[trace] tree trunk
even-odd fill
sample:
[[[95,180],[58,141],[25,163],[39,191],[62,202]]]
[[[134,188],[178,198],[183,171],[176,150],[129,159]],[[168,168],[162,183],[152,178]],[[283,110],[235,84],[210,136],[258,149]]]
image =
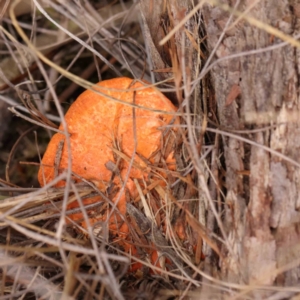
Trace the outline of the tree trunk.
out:
[[[230,14],[218,6],[205,5],[203,13],[210,51],[216,48],[214,60],[240,53],[240,57],[220,61],[211,70],[219,114],[220,126],[225,129],[244,130],[253,130],[242,137],[255,141],[256,144],[250,144],[233,137],[224,137],[224,154],[226,170],[225,229],[233,251],[224,250],[228,254],[222,264],[222,276],[224,280],[244,284],[274,284],[282,286],[294,286],[299,283],[299,247],[300,235],[298,225],[300,220],[299,209],[300,202],[299,193],[300,177],[299,160],[300,135],[299,124],[299,50],[289,45],[282,46],[282,40],[264,30],[251,25],[243,18],[234,24],[236,17],[229,21]],[[221,1],[229,6],[237,5],[237,10],[251,17],[271,26],[290,36],[296,36],[299,32],[300,1],[275,1],[271,0],[253,1],[227,1]],[[225,35],[216,49],[217,41],[226,27]],[[236,97],[232,96],[234,89],[239,89],[240,94]],[[249,54],[250,50],[261,50],[256,53]]]
[[[198,78],[197,67],[205,68],[215,64],[210,71],[214,91],[210,91],[216,99],[219,125],[222,130],[223,160],[226,171],[224,195],[224,212],[221,216],[224,227],[223,236],[226,242],[221,246],[224,259],[219,262],[221,269],[221,279],[225,282],[244,284],[287,286],[295,286],[299,283],[300,271],[299,266],[300,234],[298,230],[300,201],[300,161],[299,157],[300,139],[299,112],[300,108],[298,87],[300,60],[299,50],[288,44],[283,44],[276,34],[272,35],[267,29],[260,29],[250,23],[255,19],[274,28],[288,36],[295,36],[299,34],[300,18],[300,0],[281,1],[265,0],[256,1],[238,0],[223,0],[221,5],[213,1],[217,5],[204,4],[201,10],[207,37],[209,64],[204,67],[194,60],[192,80]],[[163,5],[164,1],[141,1],[141,8],[145,29],[144,33],[154,65],[157,69],[166,67],[166,60],[159,46],[159,40],[164,37],[155,33],[151,26],[158,24],[162,9],[157,4]],[[192,10],[192,1],[171,0],[169,5],[178,7],[177,12],[183,12],[181,3],[185,3],[184,17]],[[184,41],[182,26],[175,37],[177,54]],[[184,27],[195,26],[194,20],[200,15],[194,15]],[[157,80],[166,79],[171,73],[157,74]],[[151,18],[149,4],[158,9],[155,22],[155,8]],[[270,294],[256,289],[256,297]],[[186,39],[184,43],[193,48],[192,38]],[[212,199],[216,200],[216,195],[210,190]],[[282,297],[289,297],[291,292],[286,292]],[[209,210],[206,214],[206,223],[209,218]],[[202,89],[202,101],[206,101]],[[205,107],[203,102],[199,107]],[[232,12],[234,5],[236,10]],[[237,54],[231,58],[225,58]]]

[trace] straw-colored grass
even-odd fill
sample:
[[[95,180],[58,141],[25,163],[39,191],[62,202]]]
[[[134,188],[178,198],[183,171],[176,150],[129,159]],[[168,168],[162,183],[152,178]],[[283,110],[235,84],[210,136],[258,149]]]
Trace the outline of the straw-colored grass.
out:
[[[300,163],[284,152],[258,141],[254,136],[268,132],[280,135],[286,123],[298,123],[298,111],[283,111],[247,112],[241,117],[245,122],[243,128],[221,126],[223,114],[212,84],[215,77],[210,75],[219,65],[228,61],[278,50],[287,46],[299,47],[299,41],[291,35],[252,16],[251,13],[259,1],[253,1],[244,12],[240,10],[239,1],[232,7],[220,1],[160,1],[166,12],[154,19],[158,24],[145,25],[156,11],[156,1],[149,0],[146,6],[130,1],[85,1],[16,0],[0,2],[0,41],[0,101],[7,104],[14,117],[5,116],[10,124],[1,143],[0,157],[0,299],[263,299],[298,299],[300,291],[297,285],[279,286],[281,275],[299,266],[298,242],[285,254],[278,251],[276,266],[258,272],[256,281],[246,272],[247,266],[243,265],[241,234],[248,223],[246,206],[251,204],[239,200],[243,197],[249,200],[251,192],[245,188],[244,195],[237,195],[235,190],[230,190],[226,176],[238,176],[245,187],[251,189],[250,180],[252,168],[249,164],[253,148],[296,169]],[[162,143],[161,153],[174,151],[176,170],[167,169],[163,159],[147,166],[148,181],[133,180],[139,197],[127,200],[127,214],[121,217],[130,228],[130,241],[138,250],[138,255],[125,251],[106,221],[84,228],[72,219],[72,214],[81,212],[87,224],[92,210],[107,214],[109,206],[117,209],[108,197],[83,178],[76,184],[71,181],[72,172],[71,167],[42,188],[37,184],[37,174],[41,159],[53,132],[69,133],[58,129],[60,123],[65,124],[64,115],[70,105],[84,89],[93,89],[94,82],[120,76],[125,76],[147,81],[170,97],[179,108],[173,115],[181,122],[165,126],[162,131],[176,128],[174,135]],[[254,49],[222,56],[219,52],[224,36],[245,22],[270,35],[270,43],[265,49]],[[213,7],[229,15],[227,22],[219,21],[224,27],[213,48],[209,47],[205,30],[205,7]],[[229,148],[234,155],[239,152],[244,167],[228,175]],[[224,106],[226,111],[242,93],[240,87],[234,84]],[[138,168],[138,164],[116,147],[112,149],[116,157]],[[101,201],[84,206],[82,201],[95,195],[103,197]],[[153,249],[157,250],[159,264],[153,265],[150,255]],[[54,186],[63,179],[68,183],[63,189]],[[142,267],[130,273],[131,265],[139,262]],[[78,208],[68,209],[68,205],[76,200],[79,204]],[[149,32],[158,34],[149,43]],[[180,3],[190,3],[191,7],[185,10]],[[126,103],[134,108],[150,109]],[[276,38],[282,43],[270,44]],[[174,3],[178,4],[177,12],[174,11]],[[122,101],[110,97],[110,101]]]

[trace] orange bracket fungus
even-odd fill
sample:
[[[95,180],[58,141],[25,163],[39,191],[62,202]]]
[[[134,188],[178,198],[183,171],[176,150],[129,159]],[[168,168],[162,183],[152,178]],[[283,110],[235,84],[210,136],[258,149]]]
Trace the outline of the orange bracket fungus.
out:
[[[132,241],[128,224],[132,224],[133,228],[141,226],[138,218],[128,216],[130,221],[125,222],[128,211],[128,204],[135,205],[133,201],[139,198],[136,181],[138,181],[143,190],[154,181],[153,177],[163,185],[166,174],[160,170],[165,169],[174,169],[173,149],[163,145],[170,137],[172,131],[168,130],[168,134],[163,134],[163,127],[174,121],[175,106],[160,92],[144,83],[127,78],[117,78],[110,80],[102,81],[93,87],[96,92],[89,90],[83,92],[71,106],[65,116],[70,140],[72,163],[71,169],[73,182],[80,182],[82,178],[92,183],[112,201],[108,204],[99,196],[82,200],[84,205],[103,201],[105,209],[87,209],[90,224],[107,221],[110,233],[124,250],[134,256],[139,257],[139,252]],[[68,168],[68,155],[66,142],[60,152],[59,165],[57,162],[58,148],[66,138],[64,134],[56,133],[52,138],[44,155],[38,175],[39,182],[42,186],[50,182],[59,174]],[[158,265],[158,253],[153,249],[153,245],[148,240],[148,256],[153,265]],[[82,213],[74,213],[68,216],[84,228],[87,226]],[[74,201],[68,205],[68,209],[79,207],[78,201]],[[116,203],[117,212],[111,211],[111,203]],[[133,263],[132,270],[137,269],[142,266]],[[60,181],[56,186],[64,186],[65,182]],[[151,173],[152,165],[156,167],[155,171]],[[140,239],[141,245],[147,239]],[[142,232],[140,236],[148,234]],[[61,124],[60,129],[64,130]],[[131,105],[121,104],[127,103]]]

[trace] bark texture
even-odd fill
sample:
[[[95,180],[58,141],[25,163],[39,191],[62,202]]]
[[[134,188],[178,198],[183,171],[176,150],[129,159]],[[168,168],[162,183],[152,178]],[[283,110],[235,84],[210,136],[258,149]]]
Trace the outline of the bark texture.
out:
[[[256,143],[248,143],[227,135],[222,136],[224,151],[224,163],[226,168],[225,199],[223,219],[227,243],[222,250],[225,258],[221,263],[221,277],[223,281],[244,284],[295,286],[300,280],[299,257],[300,186],[299,152],[300,148],[299,89],[300,51],[287,44],[281,45],[282,41],[266,31],[249,24],[246,20],[230,13],[217,5],[213,6],[206,3],[202,9],[209,54],[215,50],[211,63],[221,59],[210,71],[217,105],[220,127],[226,130],[253,130],[239,135]],[[221,3],[275,28],[290,36],[299,35],[300,23],[300,0],[283,0],[279,1],[267,0],[254,1],[244,0],[223,0]],[[157,44],[164,36],[153,27],[161,22],[164,1],[140,1],[145,34],[154,68],[166,68],[171,64],[164,49]],[[181,2],[186,8],[184,15],[191,11],[193,1],[175,1],[170,1],[172,7],[181,7],[177,12],[182,12]],[[181,49],[183,33],[182,27],[175,38],[176,50]],[[171,73],[156,74],[156,80],[166,79]],[[197,78],[196,61],[194,61],[193,78]],[[233,59],[222,59],[233,54],[241,54]],[[190,39],[185,44],[191,47]],[[209,294],[203,287],[202,293]],[[184,28],[190,28],[191,23]]]
[[[250,146],[234,138],[224,138],[224,152],[226,168],[226,185],[227,191],[225,207],[225,218],[227,234],[234,252],[227,252],[226,259],[221,266],[223,279],[231,282],[265,284],[294,285],[298,283],[300,274],[297,262],[300,238],[299,229],[299,184],[300,168],[274,154],[254,145]],[[276,125],[276,127],[247,135],[246,137],[258,143],[287,156],[299,163],[299,90],[299,50],[288,45],[283,47],[237,58],[223,61],[217,64],[211,72],[217,101],[221,126],[228,129],[258,129],[270,125]],[[278,29],[288,35],[294,36],[299,33],[299,1],[281,1],[263,0],[261,1],[239,1],[238,10]],[[230,26],[237,18],[233,18],[216,52],[214,60],[250,50],[262,49],[283,42],[265,31],[252,26],[242,19],[233,27]],[[210,51],[214,49],[230,17],[229,13],[216,6],[206,5],[204,9],[205,23]],[[228,96],[236,85],[240,87],[240,95],[228,104]],[[221,1],[233,7],[238,1]],[[243,174],[249,171],[249,178]]]
[[[179,87],[181,83],[182,77],[181,72],[183,68],[189,71],[192,79],[196,78],[199,71],[199,64],[200,58],[197,49],[198,37],[198,27],[196,18],[192,18],[187,21],[184,26],[180,27],[174,35],[169,40],[166,44],[160,46],[160,41],[192,10],[193,6],[191,0],[173,0],[169,1],[155,0],[143,0],[139,2],[141,14],[144,39],[150,56],[150,60],[154,77],[156,81],[162,81],[171,78],[165,86],[169,88]],[[173,92],[169,92],[167,96],[175,103],[180,103],[181,98],[181,94]],[[199,89],[195,90],[194,95],[199,95]],[[184,33],[188,31],[188,35]]]

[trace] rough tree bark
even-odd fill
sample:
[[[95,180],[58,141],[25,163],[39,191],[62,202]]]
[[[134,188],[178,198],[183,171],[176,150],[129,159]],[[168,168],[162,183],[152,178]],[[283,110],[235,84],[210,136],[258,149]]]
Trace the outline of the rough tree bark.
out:
[[[219,61],[211,71],[212,80],[218,109],[220,126],[226,130],[253,130],[241,136],[256,142],[256,146],[233,137],[223,136],[224,158],[226,169],[226,189],[224,222],[227,236],[232,252],[224,247],[225,260],[221,264],[221,276],[224,281],[245,284],[267,284],[283,286],[296,286],[299,282],[300,272],[299,249],[300,235],[299,231],[300,185],[299,151],[300,145],[299,113],[300,107],[299,90],[300,50],[289,45],[281,46],[282,41],[266,31],[249,24],[246,20],[233,16],[218,5],[214,6],[206,3],[202,8],[209,52],[216,50],[211,63],[221,58],[240,53],[240,57]],[[276,28],[287,35],[296,36],[300,28],[300,0],[283,0],[279,1],[267,0],[254,1],[244,0],[222,0],[221,3],[237,10]],[[144,24],[148,25],[148,37],[152,37],[150,48],[159,49],[157,45],[161,35],[155,35],[151,27],[159,22],[160,15],[153,16],[145,15],[146,7],[150,3],[157,8],[158,4],[163,5],[164,1],[141,1]],[[157,69],[166,67],[157,53],[150,52]],[[183,13],[187,14],[193,1],[182,1],[188,9]],[[160,74],[157,79],[163,79],[170,74]],[[294,163],[275,153],[275,151],[291,159]],[[177,5],[182,2],[173,0],[169,2]],[[250,50],[263,50],[250,54]],[[220,43],[217,42],[226,28]],[[257,145],[267,146],[271,151]]]
[[[226,259],[222,265],[223,279],[232,282],[244,283],[273,284],[287,286],[299,284],[299,243],[300,239],[299,228],[299,208],[300,168],[294,164],[257,146],[250,146],[234,138],[226,137],[224,147],[226,170],[226,183],[227,193],[225,206],[226,212],[225,218],[227,234],[232,243],[235,255],[228,254]],[[299,163],[299,108],[299,50],[287,45],[273,50],[267,49],[262,52],[220,62],[211,71],[218,106],[220,123],[223,128],[239,130],[244,129],[262,129],[267,126],[274,125],[272,129],[264,130],[249,134],[246,137],[286,156]],[[288,35],[299,35],[300,18],[300,2],[283,0],[279,1],[266,0],[258,1],[227,1],[221,1],[231,7],[239,2],[237,9],[242,12],[276,28]],[[252,26],[242,19],[232,27],[235,17],[216,51],[214,59],[251,50],[263,49],[283,42],[265,31]],[[228,12],[216,6],[204,5],[204,16],[210,52],[214,48],[230,16]],[[228,104],[228,95],[238,85],[240,90],[240,95]],[[243,175],[245,170],[249,170],[249,180]],[[281,271],[286,267],[286,272]]]

